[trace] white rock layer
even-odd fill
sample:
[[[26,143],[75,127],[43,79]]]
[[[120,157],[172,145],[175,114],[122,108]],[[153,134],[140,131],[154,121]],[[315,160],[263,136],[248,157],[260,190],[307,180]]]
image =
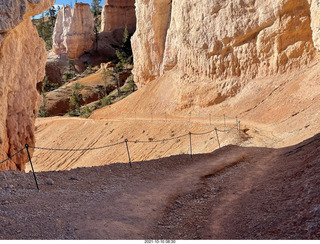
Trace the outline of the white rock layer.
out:
[[[181,82],[217,82],[223,80],[240,86],[246,81],[251,79],[285,72],[309,63],[315,55],[315,50],[314,46],[319,47],[319,0],[314,0],[311,5],[311,0],[237,0],[233,1],[225,0],[216,1],[210,0],[197,0],[193,1],[185,0],[136,0],[137,29],[132,41],[134,56],[134,70],[135,80],[141,85],[145,84],[166,72],[174,68],[181,73]]]
[[[69,55],[71,59],[79,58],[84,52],[89,50],[92,48],[94,41],[94,20],[90,8],[89,4],[75,3],[74,8],[71,8],[69,5],[65,6],[59,11],[56,22],[53,35],[53,52],[59,55]]]

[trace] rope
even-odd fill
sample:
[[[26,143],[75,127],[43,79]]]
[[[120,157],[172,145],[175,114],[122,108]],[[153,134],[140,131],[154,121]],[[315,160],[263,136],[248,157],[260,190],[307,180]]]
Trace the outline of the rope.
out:
[[[172,118],[170,120],[179,122],[183,121],[188,120],[188,122],[192,122],[189,120],[200,119],[215,118],[234,119],[238,119],[235,117],[231,117],[226,115],[222,115],[204,114],[192,113],[185,115],[172,115],[167,113],[161,114],[163,116],[156,115],[151,112],[149,113],[121,113],[119,117],[120,118],[115,118],[112,120],[124,120],[124,116],[127,116],[132,118],[130,119],[139,120],[161,120],[165,119],[166,120],[170,118]]]
[[[127,142],[138,143],[155,143],[169,141],[171,140],[175,140],[189,135],[190,134],[185,134],[183,135],[171,138],[159,140],[142,141],[140,141],[136,140],[138,141],[129,141]]]
[[[95,150],[111,147],[125,143],[126,142],[120,142],[118,143],[117,143],[109,145],[98,147],[91,148],[75,149],[68,149],[52,148],[38,147],[32,146],[28,146],[31,148],[43,150],[56,151],[86,151]]]
[[[52,148],[38,147],[34,146],[30,146],[28,147],[41,150],[58,151],[86,151],[102,149],[111,147],[119,145],[127,142],[134,143],[144,143],[142,144],[149,143],[154,143],[165,142],[173,140],[176,140],[185,137],[189,135],[189,133],[170,138],[163,139],[157,140],[150,140],[146,141],[142,140],[134,140],[136,141],[128,140],[123,142],[119,142],[114,144],[98,147],[90,148],[70,149]],[[209,134],[215,131],[215,129],[210,131],[201,133],[190,133],[193,135],[197,136]],[[235,126],[227,130],[217,130],[220,132],[228,132],[237,127],[237,125],[235,125]]]
[[[194,135],[197,136],[209,134],[217,130],[217,131],[222,132],[229,132],[238,126],[238,124],[227,130],[223,130],[215,129],[210,131],[199,133],[189,133],[174,137],[170,138],[162,139],[158,140],[138,141],[140,140],[133,141],[125,140],[125,141],[112,144],[99,147],[87,148],[72,149],[54,148],[39,147],[33,146],[29,146],[30,148],[42,150],[55,151],[86,151],[102,149],[111,147],[130,142],[133,143],[154,143],[165,142],[173,140],[176,140],[190,135]],[[24,150],[27,147],[24,147],[11,156],[1,162],[0,163],[1,164],[9,160]],[[230,118],[232,117],[227,117]]]
[[[200,136],[201,135],[209,134],[215,131],[215,129],[207,132],[199,133],[192,133],[192,135]]]
[[[217,129],[217,131],[226,133],[231,131],[232,130],[238,126],[236,124],[235,126],[227,130],[221,130]]]
[[[18,151],[14,154],[6,159],[0,162],[0,164],[1,164],[9,160],[21,152],[26,148],[24,147]]]
[[[230,117],[226,115],[225,116],[226,118],[231,119],[236,119],[236,117]]]

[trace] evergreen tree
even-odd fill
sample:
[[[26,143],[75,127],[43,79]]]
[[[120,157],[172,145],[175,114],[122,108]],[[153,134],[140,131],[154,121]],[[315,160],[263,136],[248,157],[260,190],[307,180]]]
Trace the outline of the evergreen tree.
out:
[[[53,7],[44,13],[42,13],[41,17],[38,19],[32,18],[32,23],[36,26],[39,36],[40,37],[45,41],[46,45],[46,49],[49,50],[52,48],[53,42],[52,37],[54,29],[54,27],[56,19],[56,15],[57,11],[56,11],[55,7]],[[45,20],[45,16],[48,17],[48,20]]]
[[[123,70],[125,65],[128,64],[133,64],[133,55],[132,51],[131,44],[130,40],[132,35],[130,35],[126,26],[124,30],[123,37],[123,41],[121,45],[116,51],[116,55],[119,61],[117,65],[117,67],[121,70]]]
[[[92,0],[91,6],[91,10],[94,17],[96,17],[100,15],[101,13],[102,7],[100,6],[101,0]]]
[[[79,113],[80,111],[80,104],[82,100],[82,96],[80,92],[81,88],[82,90],[82,85],[77,82],[76,82],[72,88],[73,92],[70,98],[69,103],[71,108],[74,112]]]
[[[91,11],[94,17],[94,24],[95,42],[95,46],[96,52],[98,49],[98,35],[100,30],[101,24],[101,13],[102,7],[100,5],[101,0],[92,0],[91,7]]]
[[[108,72],[106,68],[104,68],[102,72],[102,79],[104,83],[104,91],[103,89],[104,96],[107,96],[108,94],[107,95],[108,91],[107,93],[108,79]]]
[[[54,6],[53,6],[47,11],[50,19],[51,25],[51,27],[54,27],[55,23],[57,10],[56,10]]]

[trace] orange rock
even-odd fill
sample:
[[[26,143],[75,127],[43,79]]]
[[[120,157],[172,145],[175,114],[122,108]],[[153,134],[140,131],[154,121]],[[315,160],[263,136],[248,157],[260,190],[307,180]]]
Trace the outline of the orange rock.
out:
[[[119,28],[123,28],[126,26],[129,28],[135,28],[136,24],[135,7],[135,0],[107,0],[103,8],[102,14],[102,18],[101,31],[103,32],[107,32],[112,31]]]
[[[42,81],[45,74],[46,52],[44,41],[39,38],[37,31],[31,22],[31,15],[39,14],[49,8],[54,4],[54,0],[41,0],[40,2],[35,0],[29,0],[27,1],[15,1],[14,5],[11,1],[6,1],[1,5],[4,9],[5,15],[1,10],[0,17],[1,35],[0,42],[0,140],[0,162],[24,147],[24,144],[35,145],[34,130],[34,125],[38,110],[38,94],[36,88],[36,83]],[[0,165],[0,169],[17,169],[24,170],[25,164],[28,160],[26,151],[23,151],[9,161]]]
[[[182,78],[176,83],[192,83],[224,81],[239,80],[241,84],[256,77],[264,77],[274,74],[283,73],[309,63],[315,55],[315,50],[312,38],[310,7],[308,1],[285,0],[267,1],[224,1],[201,0],[194,1],[180,0],[152,0],[147,2],[143,0],[136,0],[137,29],[132,41],[135,64],[134,69],[135,79],[141,86],[171,70],[176,67]]]

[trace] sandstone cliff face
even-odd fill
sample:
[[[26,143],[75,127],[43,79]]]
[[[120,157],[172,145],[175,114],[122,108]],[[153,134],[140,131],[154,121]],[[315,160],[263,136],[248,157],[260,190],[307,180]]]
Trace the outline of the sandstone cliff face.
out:
[[[312,0],[311,5],[310,11],[311,13],[311,22],[312,34],[314,45],[317,50],[320,50],[320,11],[320,0]]]
[[[90,8],[89,4],[75,3],[73,10],[69,5],[65,6],[59,11],[56,22],[53,35],[53,52],[59,55],[69,55],[71,59],[78,58],[86,51],[90,50],[92,48],[94,39],[94,20]]]
[[[135,67],[134,69],[135,79],[141,86],[170,70],[174,70],[180,74],[180,78],[175,85],[202,86],[211,86],[216,91],[208,105],[219,103],[229,96],[234,96],[248,80],[286,72],[309,63],[315,55],[314,40],[318,43],[319,29],[320,24],[310,18],[319,15],[319,0],[314,0],[311,8],[311,0],[239,0],[233,1],[223,0],[219,1],[205,0],[190,1],[186,0],[136,0],[137,30],[132,40]]]
[[[38,96],[35,84],[43,79],[45,71],[46,55],[45,44],[39,37],[35,27],[31,24],[31,15],[39,14],[49,8],[54,4],[54,0],[24,0],[8,1],[3,2],[0,6],[0,71],[0,161],[12,155],[26,144],[35,145],[34,132],[34,125],[38,110]],[[9,161],[0,165],[0,169],[19,169],[23,170],[28,159],[25,150]]]
[[[136,24],[135,7],[135,0],[106,0],[106,2],[103,8],[102,15],[101,31],[104,32],[109,32],[119,28],[122,28],[126,26],[129,28],[135,28]]]

